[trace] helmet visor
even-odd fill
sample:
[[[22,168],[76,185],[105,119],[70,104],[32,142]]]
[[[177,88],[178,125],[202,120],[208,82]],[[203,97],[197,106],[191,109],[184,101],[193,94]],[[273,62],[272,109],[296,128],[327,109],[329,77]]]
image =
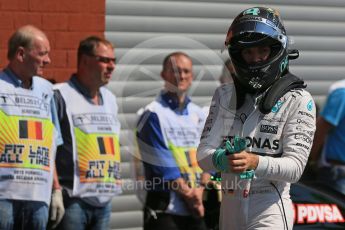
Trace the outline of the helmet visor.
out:
[[[247,47],[261,45],[265,45],[260,42],[267,41],[266,37],[272,38],[268,40],[273,39],[281,43],[282,47],[286,48],[287,41],[287,37],[274,25],[267,25],[272,23],[266,19],[262,19],[262,21],[245,21],[241,23],[236,24],[231,30],[231,34],[232,38],[229,38],[230,46],[242,46]],[[255,36],[259,34],[261,36]]]

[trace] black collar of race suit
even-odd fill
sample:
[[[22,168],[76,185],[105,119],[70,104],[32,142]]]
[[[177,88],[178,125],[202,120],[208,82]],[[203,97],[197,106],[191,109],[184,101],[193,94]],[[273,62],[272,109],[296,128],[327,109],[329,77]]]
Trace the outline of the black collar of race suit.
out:
[[[260,112],[264,114],[268,114],[279,99],[283,96],[289,91],[293,89],[304,88],[306,88],[306,85],[305,85],[303,80],[294,75],[290,73],[288,73],[282,77],[273,83],[273,84],[264,94],[261,99],[259,104],[259,108]]]

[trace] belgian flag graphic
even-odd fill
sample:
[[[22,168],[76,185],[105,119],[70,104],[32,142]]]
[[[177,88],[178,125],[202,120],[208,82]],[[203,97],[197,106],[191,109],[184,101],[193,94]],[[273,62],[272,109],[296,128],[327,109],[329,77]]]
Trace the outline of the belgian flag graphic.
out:
[[[113,137],[97,137],[98,144],[99,146],[100,154],[109,154],[113,155],[115,154],[114,143]]]
[[[40,121],[24,120],[19,120],[19,137],[22,139],[30,139],[41,140],[43,139],[42,132],[42,124]]]

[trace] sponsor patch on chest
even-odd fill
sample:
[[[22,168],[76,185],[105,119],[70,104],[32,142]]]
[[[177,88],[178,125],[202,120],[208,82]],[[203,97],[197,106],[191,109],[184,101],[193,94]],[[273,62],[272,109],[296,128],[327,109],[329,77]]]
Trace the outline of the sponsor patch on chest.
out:
[[[274,126],[270,125],[261,124],[260,128],[260,132],[264,133],[277,134],[278,130],[278,126]]]

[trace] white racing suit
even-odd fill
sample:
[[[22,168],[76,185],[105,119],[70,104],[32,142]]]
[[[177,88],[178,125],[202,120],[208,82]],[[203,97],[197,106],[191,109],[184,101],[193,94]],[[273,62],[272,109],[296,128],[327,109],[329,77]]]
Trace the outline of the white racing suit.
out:
[[[246,94],[244,104],[236,111],[236,106],[232,99],[235,88],[233,84],[227,84],[219,87],[215,92],[197,153],[199,165],[204,171],[216,170],[212,161],[212,156],[216,149],[221,146],[224,140],[229,139],[232,143],[234,135],[238,135],[247,139],[247,146],[245,150],[259,155],[259,162],[255,172],[255,177],[251,180],[240,180],[238,174],[228,173],[222,173],[222,184],[223,198],[221,206],[220,223],[220,229],[224,230],[255,229],[287,229],[292,229],[293,223],[293,208],[289,193],[291,183],[297,182],[303,173],[311,149],[315,128],[315,107],[314,102],[310,94],[302,89],[291,90],[281,97],[269,113],[265,115],[259,111],[258,102],[261,100]]]

